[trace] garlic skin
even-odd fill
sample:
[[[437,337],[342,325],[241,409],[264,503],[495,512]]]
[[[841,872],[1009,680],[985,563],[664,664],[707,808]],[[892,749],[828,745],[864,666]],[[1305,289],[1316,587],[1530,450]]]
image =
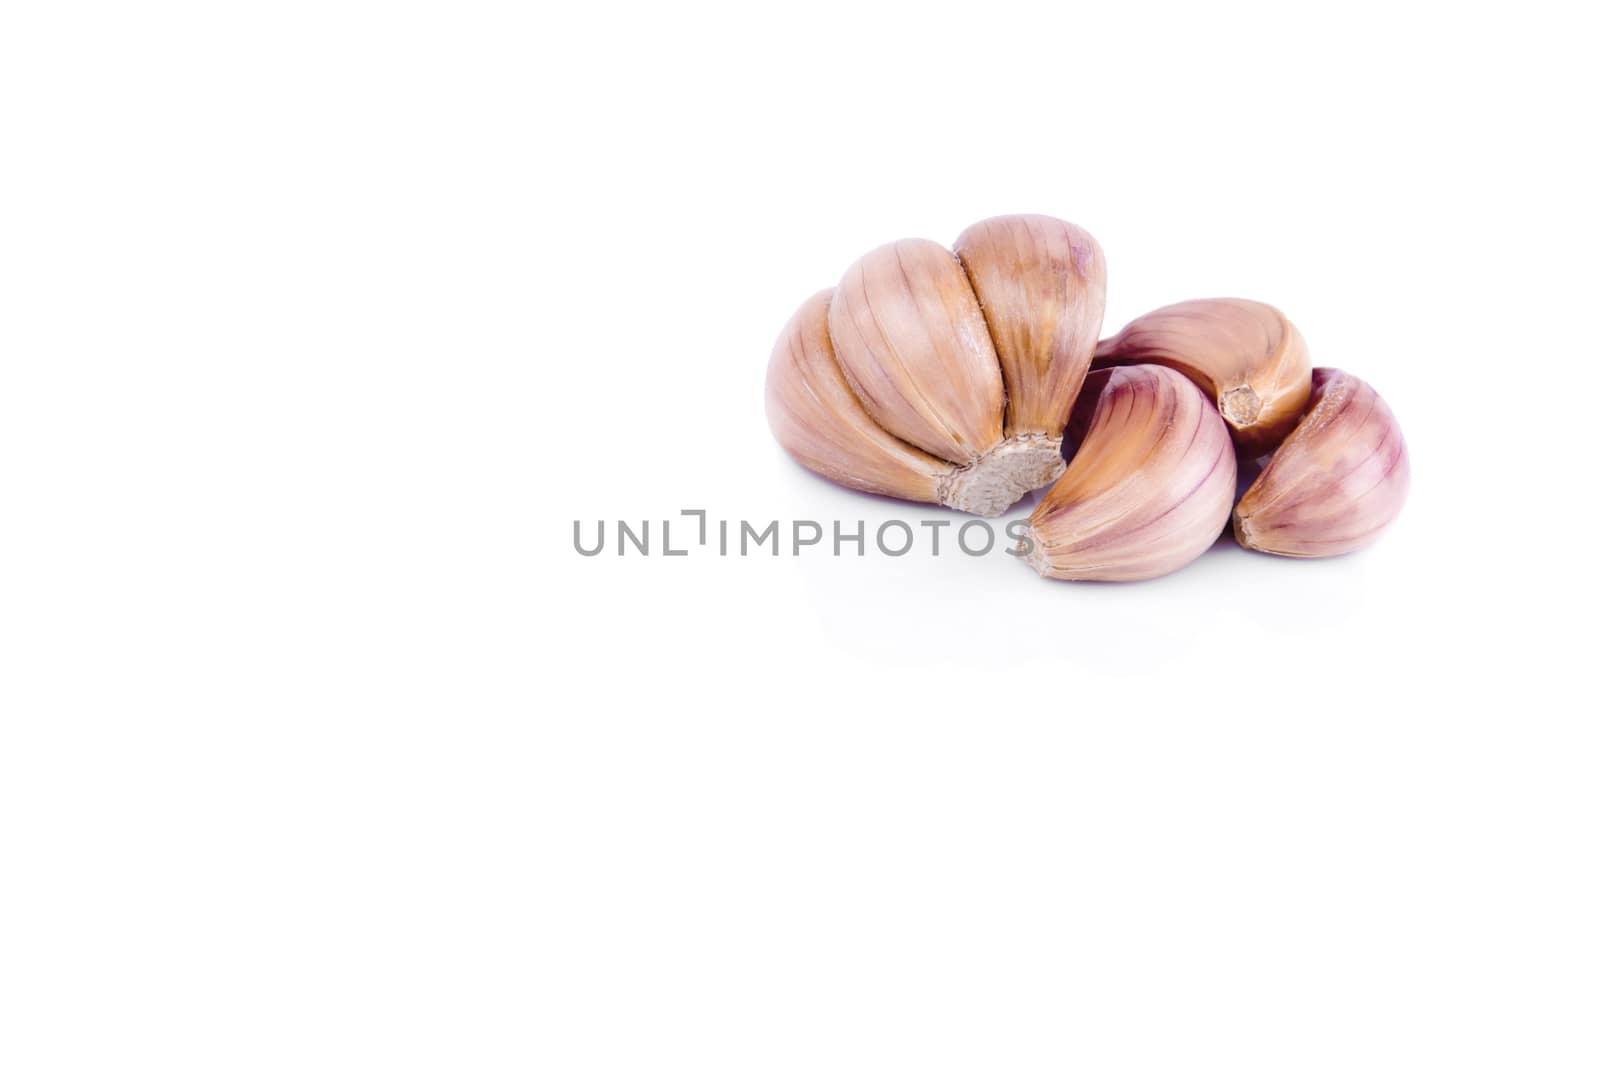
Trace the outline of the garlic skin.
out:
[[[774,436],[798,461],[825,477],[855,488],[995,517],[1032,489],[1047,485],[1062,472],[1062,429],[1083,378],[1104,313],[1104,258],[1085,230],[1044,216],[1004,216],[970,226],[958,242],[964,259],[932,241],[908,239],[882,246],[854,262],[834,291],[814,296],[785,327],[768,365],[767,408]]]
[[[814,295],[793,315],[780,336],[770,358],[766,383],[766,412],[775,438],[798,462],[826,478],[850,488],[914,501],[937,502],[941,483],[957,474],[954,465],[922,452],[886,431],[872,419],[848,384],[836,360],[826,325],[833,292],[830,288]]]
[[[1307,345],[1297,328],[1277,309],[1261,302],[1232,298],[1190,300],[1158,309],[1129,322],[1117,335],[1099,342],[1094,359],[1095,368],[1155,362],[1181,371],[1210,395],[1231,428],[1236,446],[1244,454],[1260,454],[1278,443],[1291,431],[1306,406],[1310,391],[1311,364]]]
[[[1272,554],[1304,558],[1319,558],[1352,552],[1375,541],[1399,515],[1408,494],[1410,482],[1409,456],[1395,414],[1369,384],[1341,370],[1318,368],[1313,373],[1311,406],[1234,508],[1234,536],[1243,547]]]
[[[971,226],[958,237],[953,248],[978,298],[998,356],[1008,400],[1004,426],[1009,435],[1035,433],[1059,437],[1094,355],[1104,315],[1106,276],[1105,256],[1092,235],[1071,223],[1041,215],[1011,215],[987,219]]]
[[[1066,470],[1035,508],[1020,546],[1028,552],[1023,558],[1044,577],[1070,580],[1137,581],[1171,573],[1202,555],[1225,529],[1234,496],[1237,466],[1227,426],[1207,396],[1180,372],[1151,364],[1091,371],[1073,417],[1073,435],[1082,441]]]
[[[829,309],[828,328],[839,365],[868,413],[886,430],[918,448],[956,464],[970,464],[1003,439],[1005,396],[998,360],[975,295],[958,261],[948,250],[931,241],[910,238],[883,246],[858,259],[842,278]]]

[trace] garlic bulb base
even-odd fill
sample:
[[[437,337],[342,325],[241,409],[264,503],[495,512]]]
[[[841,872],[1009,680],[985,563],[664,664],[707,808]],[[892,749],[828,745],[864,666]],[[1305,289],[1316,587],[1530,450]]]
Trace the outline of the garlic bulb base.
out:
[[[1222,393],[1218,400],[1219,410],[1230,425],[1239,430],[1246,429],[1256,422],[1262,407],[1261,398],[1248,386],[1241,386]]]
[[[1061,454],[1062,437],[1040,433],[1028,433],[1005,439],[982,454],[972,463],[941,476],[937,488],[939,502],[951,508],[986,517],[999,516],[1024,495],[1057,479],[1065,469]]]
[[[1274,554],[1271,550],[1260,546],[1255,539],[1254,532],[1251,528],[1247,518],[1234,514],[1232,523],[1234,536],[1237,543],[1247,549]]]
[[[1020,528],[1016,548],[1020,549],[1026,544],[1027,551],[1018,556],[1021,561],[1030,566],[1042,577],[1050,577],[1052,565],[1042,546],[1041,541],[1031,523],[1024,522]]]

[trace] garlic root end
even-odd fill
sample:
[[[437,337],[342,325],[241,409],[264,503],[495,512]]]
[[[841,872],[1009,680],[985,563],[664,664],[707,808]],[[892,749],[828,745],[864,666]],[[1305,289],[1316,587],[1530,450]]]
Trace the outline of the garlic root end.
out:
[[[940,477],[937,488],[939,502],[949,507],[986,517],[999,516],[1026,493],[1052,483],[1066,469],[1061,456],[1062,437],[1038,433],[1029,433],[1007,438],[985,452],[970,464]]]
[[[1262,409],[1262,401],[1252,388],[1247,385],[1234,388],[1221,394],[1218,401],[1220,411],[1228,422],[1236,428],[1243,429],[1254,424]]]
[[[1046,577],[1052,565],[1042,546],[1039,536],[1031,523],[1025,522],[1021,527],[1018,548],[1025,542],[1029,545],[1029,550],[1017,557],[1031,567],[1042,577]]]

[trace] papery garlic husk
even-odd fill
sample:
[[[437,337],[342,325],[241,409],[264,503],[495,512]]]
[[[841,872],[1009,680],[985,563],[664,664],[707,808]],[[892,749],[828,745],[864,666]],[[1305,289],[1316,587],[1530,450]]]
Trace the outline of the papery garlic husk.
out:
[[[1196,559],[1211,546],[1226,527],[1234,495],[1237,465],[1227,426],[1207,396],[1181,373],[1156,364],[1091,371],[1077,405],[1072,432],[1081,442],[1065,472],[1036,506],[1020,544],[1026,560],[1044,577],[1074,580],[1133,581],[1165,575]]]
[[[819,293],[789,322],[772,355],[767,382],[769,420],[780,443],[803,464],[830,479],[852,487],[913,500],[931,500],[981,515],[998,515],[1023,495],[1060,475],[1062,429],[1090,357],[1103,312],[1104,263],[1092,237],[1074,226],[1041,216],[1012,216],[977,223],[961,236],[967,262],[930,240],[902,240],[881,247],[854,262],[830,297]],[[822,368],[831,360],[850,396],[815,384],[837,384]],[[863,419],[879,432],[863,431]]]
[[[1367,383],[1341,370],[1317,368],[1314,372],[1310,407],[1234,508],[1234,536],[1244,547],[1279,555],[1310,558],[1338,555],[1364,547],[1378,538],[1402,510],[1410,485],[1409,459],[1403,435],[1391,409]]]
[[[1297,328],[1277,309],[1261,302],[1232,298],[1191,300],[1158,309],[1129,322],[1119,333],[1098,343],[1094,367],[1154,363],[1178,369],[1206,391],[1230,427],[1237,447],[1244,454],[1260,454],[1278,443],[1291,431],[1306,406],[1310,390],[1311,365],[1307,345]]]

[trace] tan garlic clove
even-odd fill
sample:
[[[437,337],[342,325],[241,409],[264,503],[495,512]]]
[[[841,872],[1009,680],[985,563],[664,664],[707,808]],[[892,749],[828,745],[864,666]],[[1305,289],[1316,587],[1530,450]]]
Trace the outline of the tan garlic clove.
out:
[[[767,417],[778,442],[801,464],[830,480],[859,490],[932,503],[939,499],[939,488],[956,474],[955,466],[910,446],[875,423],[845,379],[835,357],[826,327],[832,289],[815,294],[790,319],[771,354],[766,384]]]
[[[1093,357],[1103,320],[1106,288],[1106,260],[1097,242],[1087,231],[1064,221],[1041,215],[1011,215],[986,219],[967,228],[957,239],[953,249],[971,282],[987,322],[1004,379],[1007,399],[1005,426],[1007,435],[1039,434],[1059,439]]]
[[[1335,369],[1318,368],[1314,372],[1309,408],[1234,508],[1235,538],[1247,548],[1278,555],[1311,558],[1343,554],[1372,543],[1395,520],[1404,505],[1410,485],[1409,459],[1404,439],[1393,412],[1371,386],[1352,375]]]
[[[1099,342],[1094,367],[1154,363],[1178,369],[1208,393],[1231,428],[1236,445],[1246,454],[1259,454],[1284,439],[1305,408],[1310,389],[1311,362],[1305,341],[1293,324],[1277,309],[1256,301],[1228,298],[1187,301],[1161,308],[1132,321],[1115,336]]]
[[[1003,439],[1005,396],[997,358],[979,304],[958,261],[948,250],[929,240],[906,239],[883,246],[855,261],[836,289],[827,320],[839,366],[869,413],[883,428],[918,448],[957,464],[970,464]]]
[[[1074,580],[1131,581],[1161,576],[1179,568],[1206,552],[1226,526],[1236,483],[1236,459],[1227,427],[1209,399],[1181,373],[1155,364],[1091,371],[1079,400],[1072,433],[1082,441],[1066,470],[1034,509],[1021,543],[1027,561],[1045,577]]]

